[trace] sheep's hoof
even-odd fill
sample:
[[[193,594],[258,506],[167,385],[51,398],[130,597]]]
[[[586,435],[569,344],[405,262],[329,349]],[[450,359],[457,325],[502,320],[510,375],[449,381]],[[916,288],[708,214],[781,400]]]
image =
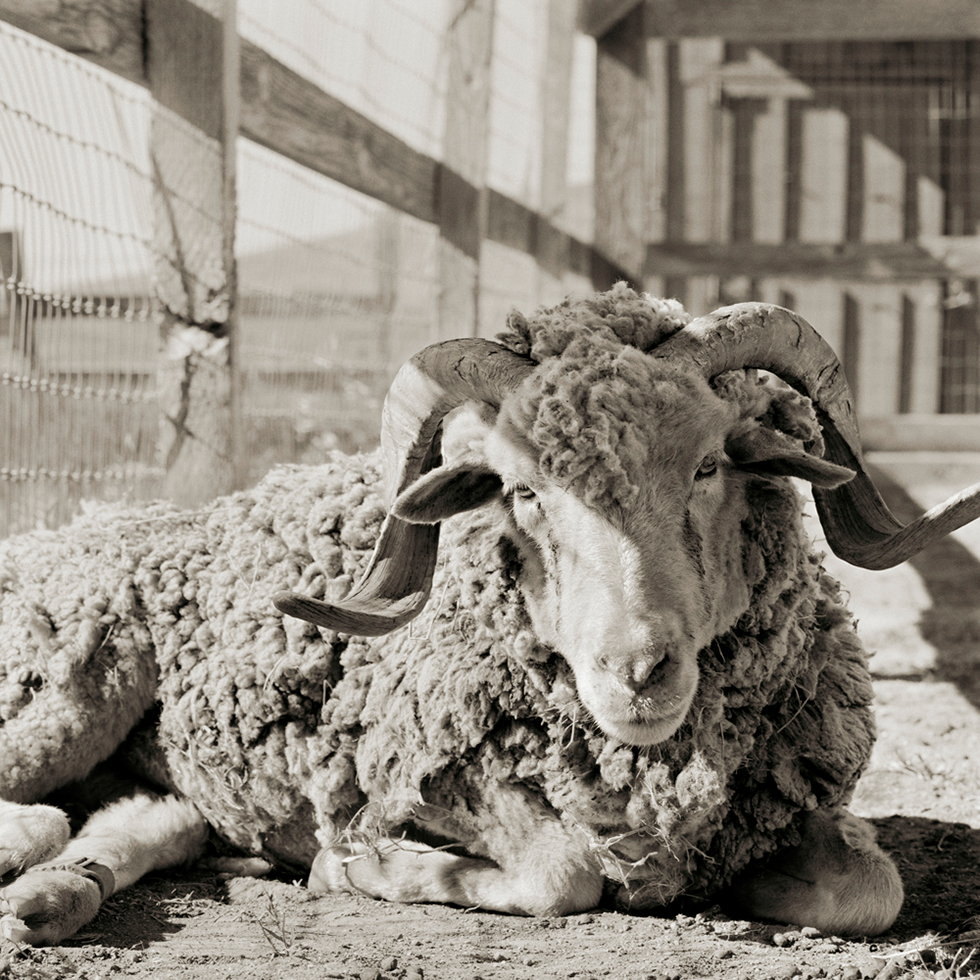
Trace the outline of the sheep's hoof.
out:
[[[316,893],[335,894],[352,893],[356,891],[346,873],[345,862],[356,853],[354,847],[334,846],[321,849],[315,858],[308,881],[308,889]]]
[[[69,840],[70,834],[68,819],[62,811],[54,807],[43,805],[24,806],[4,803],[0,809],[0,876],[29,867],[52,858],[63,850]]]
[[[851,935],[877,935],[889,928],[899,913],[904,898],[901,880],[894,863],[876,844],[874,828],[867,822],[844,811],[813,811],[803,821],[801,843],[776,854],[761,868],[749,870],[737,878],[721,901],[723,909],[729,914],[815,927],[826,934]]]
[[[101,892],[98,882],[68,870],[33,868],[0,891],[0,937],[13,941],[37,945],[54,945],[73,935],[97,914],[101,901]]]
[[[428,900],[425,886],[429,874],[426,859],[434,854],[444,858],[449,856],[440,854],[427,845],[407,840],[381,840],[370,845],[336,846],[322,849],[315,860],[309,881],[309,888],[313,891],[337,893],[357,893],[388,901],[408,903]]]

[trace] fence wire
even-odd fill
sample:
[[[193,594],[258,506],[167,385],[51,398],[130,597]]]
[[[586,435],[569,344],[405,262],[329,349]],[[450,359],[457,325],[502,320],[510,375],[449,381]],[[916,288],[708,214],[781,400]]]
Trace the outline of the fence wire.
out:
[[[114,499],[153,494],[162,474],[154,459],[158,416],[154,378],[158,330],[152,291],[152,207],[148,155],[151,106],[148,93],[0,22],[0,276],[0,423],[4,431],[0,473],[0,534],[65,521],[84,498]]]
[[[180,260],[159,230],[161,200],[153,182],[163,180],[184,250],[218,259],[220,230],[194,167],[214,149],[195,146],[186,126],[156,106],[147,91],[0,22],[0,421],[5,433],[0,463],[0,534],[63,522],[86,500],[156,495],[164,485],[160,336],[166,307],[181,316],[181,296],[170,296]],[[381,401],[395,371],[414,351],[445,336],[498,331],[509,308],[561,298],[564,283],[539,271],[533,259],[505,246],[486,242],[475,311],[447,325],[439,230],[239,138],[236,242],[238,342],[245,473],[253,480],[275,462],[322,459],[326,448],[361,449],[376,442]],[[409,145],[437,160],[445,160],[451,29],[470,7],[448,0],[419,5],[399,0],[299,0],[286,6],[267,0],[239,0],[240,34]],[[486,171],[468,176],[535,209],[542,207],[542,141],[549,33],[549,0],[497,0],[490,23]],[[194,284],[195,307],[184,312],[194,323],[212,291],[204,280]],[[576,220],[553,203],[548,217],[570,228]],[[174,130],[174,140],[154,139],[154,126]]]
[[[382,399],[396,370],[415,351],[436,340],[434,311],[438,303],[437,230],[245,140],[240,140],[238,242],[240,343],[249,476],[260,476],[271,463],[286,460],[320,461],[325,449],[338,447],[350,452],[376,444]]]

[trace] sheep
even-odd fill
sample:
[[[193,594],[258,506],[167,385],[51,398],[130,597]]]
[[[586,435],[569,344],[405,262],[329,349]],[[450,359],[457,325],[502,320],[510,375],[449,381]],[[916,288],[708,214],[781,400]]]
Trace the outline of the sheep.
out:
[[[604,902],[639,912],[721,900],[732,913],[850,934],[880,933],[891,925],[903,900],[901,880],[867,824],[845,810],[874,742],[870,674],[850,614],[805,536],[794,476],[809,481],[830,544],[843,558],[868,567],[890,567],[980,513],[976,491],[905,529],[889,515],[865,471],[845,380],[833,353],[803,319],[779,307],[743,303],[693,321],[677,303],[638,295],[622,284],[608,292],[511,319],[496,343],[477,339],[432,345],[403,367],[386,398],[379,452],[275,469],[256,487],[187,513],[164,503],[96,508],[67,527],[10,538],[0,552],[0,876],[0,935],[34,944],[59,943],[92,918],[104,900],[148,871],[196,859],[210,830],[240,850],[309,874],[310,889],[533,915],[573,914]],[[106,762],[144,781],[112,790],[112,801],[69,840],[65,815],[44,799],[92,783]]]

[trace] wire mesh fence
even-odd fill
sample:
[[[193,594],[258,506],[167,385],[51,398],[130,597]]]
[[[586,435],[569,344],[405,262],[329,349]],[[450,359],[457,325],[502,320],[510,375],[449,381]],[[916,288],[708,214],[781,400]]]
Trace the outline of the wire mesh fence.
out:
[[[152,294],[152,226],[147,132],[151,108],[147,92],[0,23],[0,277],[0,424],[4,429],[0,470],[0,527],[7,532],[64,521],[85,497],[109,499],[154,492],[161,474],[155,458],[157,412],[154,375],[158,343]]]
[[[413,352],[438,339],[433,314],[437,301],[437,229],[297,165],[244,139],[239,142],[240,209],[238,226],[240,339],[248,477],[260,476],[273,461],[322,459],[324,449],[338,447],[351,452],[376,443],[382,398],[395,371]]]
[[[167,330],[223,320],[222,217],[208,171],[217,145],[155,101],[150,91],[0,22],[0,427],[0,534],[63,522],[87,499],[110,500],[163,494],[174,443],[160,434],[181,424],[176,353],[160,342]],[[452,258],[438,219],[423,220],[241,136],[235,145],[237,182],[235,330],[240,417],[240,478],[251,482],[276,462],[320,460],[332,446],[354,451],[376,443],[383,396],[396,369],[416,350],[441,338],[500,330],[508,309],[554,299],[588,279],[543,271],[534,257],[507,243],[485,242],[482,261]],[[500,0],[494,5],[441,0],[424,6],[397,0],[300,0],[287,6],[267,0],[238,0],[239,34],[377,129],[439,168],[447,163],[477,190],[495,185],[527,209],[549,208],[547,218],[574,230],[582,224],[582,197],[571,210],[564,194],[568,137],[564,131],[543,151],[544,99],[556,37],[570,49],[574,6],[568,3],[561,34],[549,20],[550,0]],[[449,85],[471,81],[459,66],[468,44],[487,44],[473,84],[485,86],[486,131],[469,132],[466,112],[450,120]],[[226,4],[194,0],[205,15],[221,19]],[[565,70],[550,101],[561,105],[571,82]],[[544,169],[560,170],[554,187],[542,193]],[[369,170],[377,161],[367,158],[356,164]],[[386,153],[384,141],[366,153]]]

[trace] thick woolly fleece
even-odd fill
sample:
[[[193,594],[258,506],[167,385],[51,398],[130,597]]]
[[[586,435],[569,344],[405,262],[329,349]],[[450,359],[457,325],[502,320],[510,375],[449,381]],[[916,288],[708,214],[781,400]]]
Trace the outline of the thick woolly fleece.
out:
[[[558,655],[537,643],[515,583],[517,555],[506,510],[494,505],[447,522],[430,605],[416,622],[383,639],[346,638],[279,615],[270,597],[285,587],[330,600],[340,598],[366,563],[382,520],[381,483],[375,458],[337,458],[322,467],[277,468],[256,488],[185,515],[163,505],[96,511],[64,529],[11,539],[0,552],[0,797],[30,800],[83,773],[111,753],[143,715],[128,743],[130,756],[159,781],[195,801],[218,832],[240,847],[302,867],[336,831],[373,836],[412,823],[413,814],[461,811],[500,784],[523,784],[589,838],[610,880],[626,882],[635,907],[654,907],[684,896],[709,896],[753,859],[798,840],[796,819],[805,809],[846,804],[872,746],[871,687],[866,661],[837,588],[810,553],[800,525],[800,499],[787,480],[759,481],[753,487],[742,562],[754,590],[751,605],[731,633],[716,639],[700,656],[701,684],[686,724],[662,746],[631,748],[601,734],[578,706],[572,675]],[[591,500],[628,500],[638,474],[624,410],[611,404],[613,375],[640,350],[649,351],[688,319],[676,304],[653,305],[621,287],[588,301],[512,319],[504,343],[543,362],[537,387],[525,385],[516,414],[528,424],[543,467]],[[808,400],[740,374],[719,379],[717,393],[803,441],[819,434]]]

